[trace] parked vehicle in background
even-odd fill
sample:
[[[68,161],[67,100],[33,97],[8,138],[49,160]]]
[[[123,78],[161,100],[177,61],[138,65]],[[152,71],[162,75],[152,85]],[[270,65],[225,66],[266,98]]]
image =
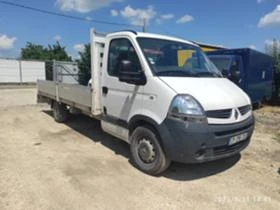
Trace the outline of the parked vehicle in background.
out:
[[[254,129],[254,120],[249,97],[239,88],[227,79],[223,78],[221,74],[197,45],[184,40],[161,35],[128,31],[115,32],[104,36],[91,31],[92,78],[90,86],[63,83],[54,81],[38,81],[38,101],[48,100],[53,110],[54,119],[59,122],[64,122],[68,117],[70,111],[74,108],[87,115],[100,120],[102,129],[106,132],[123,140],[130,144],[131,157],[136,166],[144,172],[155,175],[165,171],[172,161],[187,163],[198,163],[228,157],[240,152],[248,145]]]
[[[223,49],[227,49],[221,45],[217,45],[213,44],[204,43],[196,41],[192,41],[193,43],[197,45],[205,52],[214,51]]]
[[[272,96],[273,72],[273,58],[270,56],[252,49],[248,48],[242,49],[229,49],[207,52],[207,55],[220,71],[249,95],[253,103],[260,103],[264,101],[269,100]]]

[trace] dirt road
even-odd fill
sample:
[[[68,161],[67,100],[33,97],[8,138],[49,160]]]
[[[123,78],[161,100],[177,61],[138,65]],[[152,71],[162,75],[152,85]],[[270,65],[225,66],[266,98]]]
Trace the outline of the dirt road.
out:
[[[248,148],[241,154],[228,159],[197,165],[173,164],[169,170],[161,176],[157,177],[148,176],[134,168],[129,161],[129,148],[127,144],[102,132],[99,122],[86,117],[78,116],[74,117],[66,124],[54,123],[49,106],[35,105],[36,91],[31,89],[19,90],[0,90],[0,209],[122,209],[276,209],[280,209],[280,175],[278,171],[280,166],[280,109],[268,107],[255,112],[257,124],[252,141]]]
[[[21,89],[17,88],[11,89],[7,89],[0,86],[0,108],[3,108],[15,106],[28,105],[36,104],[36,89],[32,88],[25,88]]]

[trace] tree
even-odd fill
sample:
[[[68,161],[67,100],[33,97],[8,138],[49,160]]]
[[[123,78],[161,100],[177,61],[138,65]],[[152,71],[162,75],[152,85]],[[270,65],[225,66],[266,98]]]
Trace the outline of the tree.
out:
[[[64,46],[63,48],[58,41],[56,44],[50,45],[49,44],[47,48],[42,45],[34,44],[28,41],[25,47],[21,49],[21,59],[31,60],[35,60],[46,61],[46,78],[50,80],[52,80],[53,77],[52,60],[65,61],[72,61],[72,59],[70,55],[69,57],[66,51]]]
[[[38,60],[47,61],[51,60],[68,61],[72,61],[72,58],[69,56],[68,55],[65,49],[65,47],[62,47],[59,42],[55,42],[57,43],[53,45],[48,45],[48,47],[44,47],[43,45],[34,44],[28,41],[25,47],[21,49],[21,58],[23,59],[34,60]]]
[[[34,44],[30,42],[27,42],[26,47],[21,49],[21,59],[34,60],[48,60],[48,58],[47,53],[48,55],[47,49],[42,46],[43,45]]]
[[[49,60],[67,61],[72,61],[72,59],[70,55],[69,57],[65,49],[65,47],[62,47],[59,42],[55,42],[57,43],[53,45],[48,45],[48,49],[47,50],[49,58]]]
[[[279,98],[280,80],[280,41],[275,39],[274,38],[272,45],[270,44],[266,44],[265,49],[267,54],[271,55],[273,57],[274,61],[274,91],[273,96],[274,94],[274,100],[276,100],[276,102]]]
[[[84,51],[79,52],[80,59],[78,59],[79,75],[79,83],[84,85],[88,85],[87,84],[91,77],[91,49],[90,44],[85,44],[84,47]]]

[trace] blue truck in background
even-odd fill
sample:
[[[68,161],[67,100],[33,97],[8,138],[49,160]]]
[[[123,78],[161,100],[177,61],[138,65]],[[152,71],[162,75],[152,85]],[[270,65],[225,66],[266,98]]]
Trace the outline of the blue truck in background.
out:
[[[271,99],[272,95],[273,81],[273,58],[270,56],[252,49],[248,48],[243,48],[241,49],[224,49],[215,51],[211,51],[206,53],[209,58],[223,74],[229,78],[233,82],[246,92],[250,97],[253,104],[259,104],[267,100]]]

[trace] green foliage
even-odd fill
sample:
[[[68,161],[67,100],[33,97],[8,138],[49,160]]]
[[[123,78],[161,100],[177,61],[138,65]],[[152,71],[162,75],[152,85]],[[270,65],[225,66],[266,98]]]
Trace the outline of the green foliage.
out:
[[[275,65],[274,63],[275,71],[278,73],[280,73],[280,52],[276,58],[275,56]]]
[[[69,56],[68,55],[65,49],[65,47],[62,47],[59,42],[56,42],[56,44],[50,45],[47,46],[49,47],[45,47],[42,45],[34,44],[28,41],[25,47],[21,49],[21,57],[22,59],[31,60],[39,60],[44,61],[51,60],[68,61],[72,61],[72,58]]]
[[[278,73],[280,73],[280,45],[278,43],[280,42],[275,39],[273,41],[271,56],[272,55],[274,59],[274,63],[275,71]]]
[[[275,39],[274,38],[273,43],[270,47],[270,45],[266,45],[265,47],[266,53],[272,56],[274,60],[274,89],[273,93],[274,99],[276,102],[279,100],[280,86],[280,41]]]
[[[41,45],[34,44],[30,42],[27,42],[26,47],[21,49],[21,59],[34,60],[47,60],[47,49],[45,48]]]
[[[80,59],[78,60],[79,74],[79,83],[84,85],[88,85],[87,84],[91,77],[91,49],[90,44],[84,44],[85,48],[83,52],[79,52]]]
[[[34,44],[28,41],[25,47],[21,49],[21,59],[30,60],[35,60],[46,61],[46,78],[50,80],[52,79],[52,60],[65,61],[72,61],[72,59],[70,55],[69,57],[66,51],[64,46],[63,48],[58,41],[56,44],[50,45],[49,44],[47,48],[42,45]]]

